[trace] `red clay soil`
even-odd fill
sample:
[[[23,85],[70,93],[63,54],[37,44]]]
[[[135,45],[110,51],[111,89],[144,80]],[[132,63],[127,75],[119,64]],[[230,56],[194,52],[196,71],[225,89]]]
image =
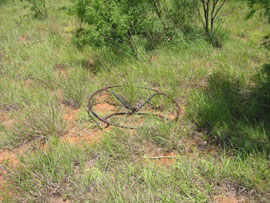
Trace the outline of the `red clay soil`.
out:
[[[11,128],[13,126],[14,122],[15,121],[11,119],[6,121],[5,121],[1,123],[4,127],[6,129]]]
[[[30,79],[26,79],[28,80],[25,80],[25,85],[29,87],[33,85],[34,80]]]
[[[15,168],[19,165],[19,161],[17,157],[19,154],[23,154],[24,153],[28,150],[30,146],[28,145],[24,145],[17,149],[12,151],[4,150],[0,150],[0,166],[6,165],[9,167]],[[5,177],[6,173],[6,171],[2,168],[0,168],[0,191],[5,191],[6,181]],[[0,196],[0,200],[1,202],[1,198]]]
[[[166,166],[171,165],[176,162],[176,158],[162,158],[163,157],[167,156],[172,157],[176,157],[177,155],[178,154],[174,151],[170,152],[164,152],[163,149],[156,146],[151,143],[147,142],[144,144],[144,148],[145,154],[144,158],[150,160],[154,163],[161,166]],[[157,157],[158,157],[162,157],[159,159]],[[155,157],[154,159],[151,158]]]
[[[101,114],[105,114],[114,113],[116,109],[116,106],[112,105],[108,103],[106,103],[110,100],[111,96],[107,93],[102,93],[104,94],[100,94],[95,97],[97,101],[97,103],[93,106],[93,110],[97,113]]]
[[[17,159],[15,154],[7,151],[0,151],[0,165],[4,164],[2,163],[7,163],[8,165],[12,167],[16,167],[17,166],[19,162],[18,159]],[[0,169],[0,191],[5,191],[5,187],[6,181],[5,179],[6,171],[1,168]],[[1,201],[1,196],[0,199]]]
[[[25,36],[23,36],[19,39],[24,42],[28,40],[29,39]]]
[[[115,112],[115,106],[113,105],[111,105],[107,103],[102,103],[104,104],[98,104],[93,107],[95,108],[93,108],[96,113],[110,113]]]
[[[2,123],[7,121],[9,118],[9,112],[5,110],[0,110],[0,121],[1,125]]]
[[[110,94],[106,93],[101,94],[97,95],[96,99],[101,102],[106,102],[111,98]]]
[[[0,165],[1,165],[5,162],[11,163],[11,165],[15,165],[19,162],[18,161],[16,158],[15,154],[10,153],[9,151],[1,150],[0,151]],[[12,124],[13,123],[12,120],[9,120],[9,112],[7,111],[0,111],[0,124],[6,128],[10,127]],[[4,192],[5,184],[6,183],[4,177],[6,173],[6,171],[1,168],[0,169],[0,190]],[[0,199],[1,201],[1,197]]]
[[[62,137],[60,139],[71,143],[73,144],[77,144],[82,145],[80,144],[86,143],[91,144],[99,140],[100,140],[103,131],[98,129],[91,129],[81,126],[80,125],[76,123],[77,117],[78,119],[78,114],[80,111],[80,109],[77,109],[67,108],[66,113],[64,116],[65,121],[66,119],[67,125],[67,133]],[[106,128],[107,131],[111,129],[112,128]]]
[[[8,111],[4,110],[0,110],[0,124],[6,129],[11,128],[13,126],[14,122],[14,120],[10,118],[10,113]]]
[[[219,196],[215,198],[214,201],[214,202],[219,203],[245,203],[252,202],[247,199],[248,198],[242,197],[226,196]]]
[[[72,201],[67,200],[63,200],[63,198],[61,197],[52,197],[48,199],[48,202],[51,203],[68,203]]]
[[[101,136],[101,130],[95,130],[85,129],[81,130],[81,129],[74,128],[70,130],[64,136],[59,139],[62,140],[63,140],[75,145],[80,145],[84,143],[91,144],[96,142],[100,140]]]
[[[67,122],[69,124],[76,124],[76,120],[79,112],[81,110],[77,109],[74,109],[69,107],[66,109],[66,113],[64,114],[64,118]]]
[[[162,159],[157,159],[153,160],[156,164],[163,165],[171,165],[176,162],[174,161],[177,159],[173,158],[160,158]],[[174,152],[167,152],[165,153],[159,154],[156,156],[168,156],[175,157],[177,154]]]

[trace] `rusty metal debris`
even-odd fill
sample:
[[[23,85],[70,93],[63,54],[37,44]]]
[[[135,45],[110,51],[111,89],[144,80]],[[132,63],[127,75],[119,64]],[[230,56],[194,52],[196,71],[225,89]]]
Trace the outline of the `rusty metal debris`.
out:
[[[127,86],[117,85],[113,85],[115,86],[110,86],[100,89],[95,92],[89,97],[88,104],[88,113],[91,118],[93,116],[92,115],[97,119],[102,122],[106,124],[106,128],[107,127],[111,125],[119,128],[132,129],[136,129],[139,127],[127,126],[111,122],[110,119],[115,116],[122,116],[127,115],[129,116],[136,115],[142,116],[151,114],[150,115],[154,116],[170,121],[176,121],[179,119],[180,111],[180,106],[176,100],[173,100],[168,97],[168,95],[158,90],[146,87],[137,87],[135,88],[148,90],[153,92],[153,94],[144,101],[139,104],[138,107],[130,106],[130,104],[121,97],[114,92],[113,89],[126,87]],[[94,98],[99,94],[104,92],[105,93],[106,92],[110,94],[116,98],[123,106],[127,111],[125,112],[120,112],[112,113],[104,117],[102,117],[96,113],[93,109],[95,105],[94,104]],[[146,104],[150,102],[155,96],[164,96],[168,98],[173,105],[174,103],[175,109],[175,117],[172,119],[163,115],[151,112],[140,112]]]

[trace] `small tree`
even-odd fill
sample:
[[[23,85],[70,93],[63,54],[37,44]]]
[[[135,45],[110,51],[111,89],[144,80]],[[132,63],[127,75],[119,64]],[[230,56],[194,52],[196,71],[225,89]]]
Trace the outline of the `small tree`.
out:
[[[212,37],[215,31],[214,29],[216,20],[221,16],[219,14],[224,5],[226,1],[227,0],[200,0],[203,10],[203,14],[202,15],[200,9],[198,6],[198,11],[200,18],[202,25],[203,23],[204,29],[208,37]]]
[[[33,15],[35,18],[46,19],[48,18],[48,11],[47,4],[46,0],[24,0],[30,5],[30,9],[33,13]]]
[[[109,46],[118,51],[120,47],[131,50],[136,56],[138,49],[150,50],[161,42],[174,40],[178,35],[192,20],[193,15],[196,11],[196,4],[197,0],[109,0],[74,0],[72,11],[79,19],[81,24],[80,29],[77,31],[75,40],[78,45],[82,46],[86,44],[98,47]]]

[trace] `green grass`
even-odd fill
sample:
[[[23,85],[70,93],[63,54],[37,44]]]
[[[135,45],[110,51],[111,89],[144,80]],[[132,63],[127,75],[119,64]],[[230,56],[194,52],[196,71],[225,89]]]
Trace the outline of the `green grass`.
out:
[[[230,73],[222,72],[224,73],[216,73],[210,76],[209,80],[208,89],[202,92],[196,92],[189,101],[189,115],[197,123],[199,128],[203,128],[209,130],[209,138],[213,138],[218,142],[231,147],[246,151],[260,151],[269,153],[269,133],[270,128],[269,123],[270,119],[268,114],[269,110],[269,77],[267,72],[262,74],[262,78],[256,80],[257,86],[248,87],[244,78],[235,76]],[[269,67],[265,66],[267,71],[268,71]]]
[[[224,10],[224,14],[229,14],[223,17],[221,35],[225,36],[222,48],[215,48],[209,44],[199,32],[189,39],[182,39],[179,43],[162,45],[148,54],[139,50],[137,58],[117,53],[105,48],[97,50],[90,47],[78,48],[72,43],[72,35],[79,26],[78,20],[66,13],[67,1],[50,2],[49,19],[44,21],[33,19],[23,7],[25,3],[18,1],[9,1],[1,5],[0,24],[0,112],[9,113],[8,119],[15,121],[11,128],[6,128],[0,122],[0,149],[19,149],[27,143],[33,146],[24,154],[20,154],[20,163],[16,168],[5,166],[8,172],[5,177],[8,182],[7,191],[1,192],[4,202],[50,202],[54,200],[68,200],[79,202],[210,202],[220,195],[227,196],[245,197],[255,201],[260,200],[267,203],[270,199],[269,186],[270,171],[269,158],[270,113],[269,106],[269,52],[260,45],[262,37],[270,32],[270,26],[257,16],[246,21],[247,7],[240,2],[229,2]],[[90,94],[99,88],[115,84],[125,85],[123,89],[115,91],[134,104],[138,98],[142,99],[150,92],[136,90],[135,86],[144,86],[156,88],[167,93],[171,99],[176,99],[181,105],[181,119],[176,123],[167,123],[150,117],[146,118],[143,127],[133,132],[115,128],[111,131],[102,132],[101,140],[92,144],[86,143],[77,146],[63,141],[60,137],[65,134],[67,125],[64,115],[67,109],[80,109],[79,118],[75,121],[76,129],[89,132],[90,137],[97,129],[89,121],[86,110],[87,100]],[[177,157],[172,165],[164,165],[142,157],[154,154],[160,155],[175,152]],[[40,141],[48,143],[48,149],[44,150],[40,145]],[[207,143],[207,149],[200,149],[200,143]],[[167,100],[157,99],[153,101],[155,105]]]
[[[54,138],[46,152],[42,151],[28,152],[30,153],[20,158],[21,165],[14,171],[10,174],[12,181],[13,191],[16,191],[16,197],[17,201],[51,201],[60,197],[64,199],[68,199],[78,201],[115,201],[119,202],[136,201],[150,202],[155,201],[162,201],[177,202],[181,201],[200,202],[205,202],[211,200],[215,195],[220,193],[219,188],[232,188],[239,194],[248,194],[251,188],[258,198],[267,198],[263,192],[269,188],[269,182],[264,180],[269,179],[269,169],[267,161],[267,157],[261,154],[255,154],[252,156],[240,155],[231,157],[221,153],[217,159],[210,156],[202,157],[199,160],[198,157],[188,158],[184,156],[180,156],[172,166],[168,167],[158,166],[147,160],[137,159],[144,153],[141,150],[140,139],[127,134],[122,135],[117,131],[112,133],[105,135],[102,142],[82,149],[75,148],[66,143],[60,143]]]

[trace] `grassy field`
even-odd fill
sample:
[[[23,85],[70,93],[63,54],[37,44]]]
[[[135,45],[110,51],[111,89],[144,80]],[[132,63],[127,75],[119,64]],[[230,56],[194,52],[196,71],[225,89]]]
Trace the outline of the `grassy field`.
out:
[[[221,24],[224,37],[222,48],[214,48],[198,34],[191,39],[172,44],[164,44],[149,53],[140,52],[137,58],[124,55],[117,55],[108,49],[98,50],[90,47],[78,48],[72,43],[72,35],[79,26],[78,19],[67,14],[65,7],[68,1],[60,0],[49,5],[49,19],[44,21],[32,19],[22,1],[12,1],[0,6],[0,200],[4,202],[238,202],[270,202],[270,119],[269,96],[270,76],[270,52],[260,45],[262,37],[270,32],[270,26],[257,16],[245,21],[249,9],[241,2],[229,2],[224,9],[225,16]],[[91,93],[102,87],[116,84],[133,86],[145,86],[159,89],[178,101],[181,106],[180,120],[176,123],[160,122],[148,117],[144,122],[143,127],[137,130],[129,130],[112,127],[100,130],[89,118],[87,112],[87,100]],[[131,101],[137,95],[131,87],[127,91]],[[173,156],[173,159],[149,159],[144,157]]]

